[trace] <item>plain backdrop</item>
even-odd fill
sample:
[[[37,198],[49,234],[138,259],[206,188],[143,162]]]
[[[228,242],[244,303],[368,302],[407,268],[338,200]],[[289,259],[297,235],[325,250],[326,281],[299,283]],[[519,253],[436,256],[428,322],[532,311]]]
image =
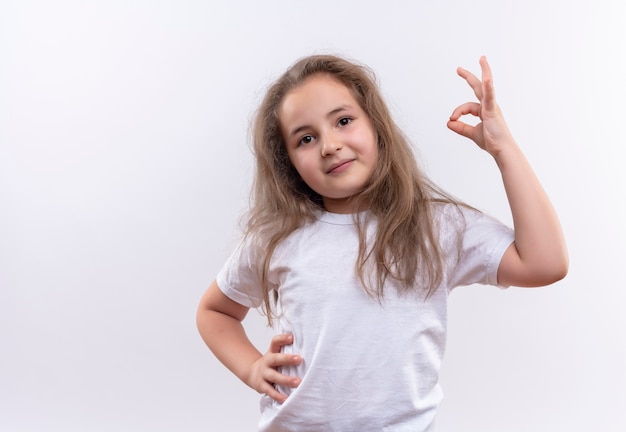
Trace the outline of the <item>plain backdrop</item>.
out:
[[[214,359],[194,328],[197,302],[237,242],[240,216],[245,211],[253,166],[249,145],[249,122],[267,85],[299,57],[315,53],[338,53],[371,66],[397,120],[413,142],[423,169],[446,190],[509,224],[511,220],[498,171],[492,159],[472,143],[446,130],[446,121],[455,106],[474,98],[466,84],[455,74],[458,65],[478,73],[478,56],[487,55],[494,72],[497,97],[512,131],[534,167],[560,214],[572,258],[568,278],[550,287],[533,290],[473,286],[456,290],[451,297],[448,348],[441,376],[445,397],[439,416],[439,431],[626,431],[626,329],[624,267],[625,138],[626,4],[621,0],[576,1],[536,0],[509,2],[497,0],[459,1],[217,1],[183,0],[49,1],[5,0],[0,3],[0,431],[252,431],[258,418],[258,397]],[[260,315],[252,310],[245,322],[249,337],[264,352],[271,334]]]

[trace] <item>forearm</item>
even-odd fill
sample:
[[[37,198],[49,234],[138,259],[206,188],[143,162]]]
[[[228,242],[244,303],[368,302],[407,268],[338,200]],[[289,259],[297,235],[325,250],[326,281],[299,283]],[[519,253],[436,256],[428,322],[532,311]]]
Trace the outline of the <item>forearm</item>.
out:
[[[223,313],[211,310],[198,310],[197,320],[197,324],[201,337],[216,357],[232,372],[245,383],[249,385],[249,377],[252,365],[255,361],[259,359],[262,355],[249,340],[241,323],[239,320]]]
[[[512,214],[515,233],[515,247],[519,256],[521,269],[527,279],[526,285],[541,285],[561,279],[567,273],[568,261],[567,250],[559,219],[548,197],[524,154],[512,139],[502,147],[502,151],[494,157],[501,172],[504,185]]]

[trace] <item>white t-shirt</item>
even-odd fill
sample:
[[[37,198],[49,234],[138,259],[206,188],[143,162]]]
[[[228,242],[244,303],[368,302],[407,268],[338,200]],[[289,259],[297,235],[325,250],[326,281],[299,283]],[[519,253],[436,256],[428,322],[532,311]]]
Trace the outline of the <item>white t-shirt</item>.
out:
[[[278,387],[280,392],[290,395],[283,405],[264,395],[261,400],[260,431],[416,431],[435,431],[435,414],[443,395],[437,382],[446,341],[447,295],[456,286],[478,283],[496,285],[498,265],[504,252],[514,239],[512,230],[485,214],[462,208],[462,214],[452,205],[438,205],[436,214],[441,226],[440,240],[445,256],[445,272],[443,284],[427,299],[420,293],[398,294],[391,284],[385,287],[385,298],[379,302],[366,294],[355,271],[358,241],[352,215],[321,213],[318,220],[297,230],[277,247],[270,264],[269,281],[278,292],[277,318],[274,323],[275,333],[293,333],[294,345],[284,346],[284,352],[300,354],[304,360],[296,367],[284,367],[283,374],[302,378],[297,389]],[[264,252],[243,243],[233,254],[217,276],[218,287],[232,300],[249,307],[258,307],[262,301],[255,255]]]

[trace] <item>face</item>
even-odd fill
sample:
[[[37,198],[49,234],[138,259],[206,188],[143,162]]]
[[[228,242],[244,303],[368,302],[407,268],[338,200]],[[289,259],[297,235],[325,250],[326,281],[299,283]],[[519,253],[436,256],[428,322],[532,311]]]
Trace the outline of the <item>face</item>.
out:
[[[360,210],[353,208],[349,199],[364,188],[374,171],[378,160],[378,148],[376,134],[369,117],[360,107],[349,89],[338,81],[327,75],[310,76],[299,86],[287,93],[278,111],[282,133],[286,143],[289,159],[307,185],[322,196],[326,211],[337,213],[350,213]]]

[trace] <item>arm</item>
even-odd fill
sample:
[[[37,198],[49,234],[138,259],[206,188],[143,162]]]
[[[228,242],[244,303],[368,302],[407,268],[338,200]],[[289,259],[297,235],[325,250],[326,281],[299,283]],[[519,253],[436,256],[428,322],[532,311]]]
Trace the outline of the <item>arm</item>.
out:
[[[260,393],[266,394],[281,403],[286,400],[286,396],[275,389],[274,384],[297,388],[300,382],[298,378],[286,376],[279,373],[276,368],[286,365],[295,365],[301,363],[301,359],[298,355],[281,354],[281,346],[293,343],[293,336],[284,334],[275,336],[272,340],[269,351],[263,355],[254,347],[246,335],[241,322],[247,314],[249,308],[235,302],[222,293],[215,280],[203,296],[200,302],[197,314],[197,326],[204,341],[217,358],[232,372],[246,384]]]
[[[551,203],[530,165],[509,131],[499,107],[496,102],[491,71],[485,57],[481,57],[482,81],[466,70],[459,68],[458,73],[470,85],[479,101],[466,103],[456,108],[449,119],[448,126],[452,131],[471,139],[480,147],[493,156],[501,173],[505,189],[513,217],[515,240],[505,253],[498,268],[498,280],[499,284],[531,287],[548,285],[565,277],[568,270],[568,255],[559,220]],[[481,123],[471,126],[460,121],[460,117],[467,114],[481,118]]]

